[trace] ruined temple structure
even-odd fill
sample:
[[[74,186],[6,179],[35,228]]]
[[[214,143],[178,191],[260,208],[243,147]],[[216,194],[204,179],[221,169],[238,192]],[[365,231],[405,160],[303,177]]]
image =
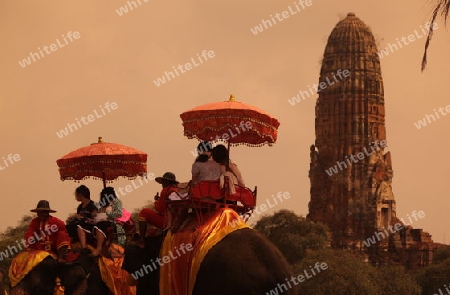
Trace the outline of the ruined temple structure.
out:
[[[329,37],[324,53],[319,80],[318,98],[316,106],[315,132],[316,136],[315,145],[311,145],[311,160],[309,176],[311,183],[311,195],[308,218],[314,221],[325,223],[330,229],[330,245],[334,248],[344,248],[363,253],[374,264],[402,264],[414,269],[430,263],[435,246],[429,234],[402,223],[396,215],[396,203],[391,185],[393,174],[391,155],[388,149],[389,143],[386,136],[384,93],[380,63],[375,40],[370,28],[352,13],[348,13],[346,18],[338,22]],[[398,222],[404,226],[397,231],[385,231],[390,225],[394,227]],[[368,245],[363,242],[372,237],[378,239],[375,245]],[[385,236],[374,236],[376,232],[383,232]]]

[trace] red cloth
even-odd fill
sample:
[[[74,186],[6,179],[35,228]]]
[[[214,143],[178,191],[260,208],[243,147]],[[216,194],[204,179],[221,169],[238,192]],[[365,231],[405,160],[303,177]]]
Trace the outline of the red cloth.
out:
[[[210,197],[216,200],[220,199],[224,197],[223,192],[220,188],[220,184],[219,181],[200,181],[197,185],[192,187],[190,191],[190,196],[192,199],[199,200],[205,197]],[[253,194],[251,190],[245,187],[235,185],[236,194],[230,195],[226,190],[225,195],[226,199],[230,201],[237,201],[241,202],[244,206],[248,207],[252,207],[256,205],[256,199]]]
[[[139,215],[139,220],[141,221],[145,221],[150,224],[162,229],[165,227],[165,216],[151,209],[147,208],[146,208],[142,210],[141,211]]]
[[[233,201],[237,201],[241,202],[244,206],[248,207],[252,207],[256,206],[256,199],[251,190],[245,187],[236,186],[236,193],[232,195],[227,195],[227,200]]]
[[[219,181],[201,181],[196,185],[192,187],[191,188],[190,193],[189,193],[191,198],[196,200],[201,199],[205,197],[210,197],[217,200],[223,197],[222,192]]]
[[[39,218],[34,218],[31,222],[24,236],[29,249],[44,250],[52,252],[56,254],[58,249],[64,246],[70,246],[70,239],[67,231],[64,222],[56,217],[51,216],[45,221],[40,221]]]
[[[161,190],[160,197],[157,201],[156,199],[154,206],[156,210],[157,211],[162,214],[163,214],[166,212],[167,208],[167,203],[169,195],[173,192],[178,192],[178,188],[171,186],[167,186]]]
[[[166,223],[165,213],[167,209],[167,203],[169,195],[174,192],[178,192],[178,188],[170,186],[163,188],[160,194],[160,199],[156,200],[154,206],[155,210],[150,209],[145,207],[139,214],[139,220],[144,221],[161,229],[165,229]]]

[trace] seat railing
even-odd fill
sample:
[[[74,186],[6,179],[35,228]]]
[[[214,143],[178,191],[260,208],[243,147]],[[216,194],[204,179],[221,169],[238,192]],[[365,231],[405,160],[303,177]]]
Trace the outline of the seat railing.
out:
[[[187,198],[180,200],[169,201],[169,206],[168,227],[178,226],[183,221],[177,220],[179,213],[181,209],[191,209],[199,221],[203,222],[204,213],[214,211],[221,207],[225,207],[233,209],[239,214],[246,217],[247,220],[251,215],[256,206],[257,192],[257,186],[253,191],[246,187],[235,185],[236,192],[233,194],[230,193],[229,186],[226,178],[222,189],[219,181],[203,181],[194,186],[190,186],[188,190],[188,194]]]

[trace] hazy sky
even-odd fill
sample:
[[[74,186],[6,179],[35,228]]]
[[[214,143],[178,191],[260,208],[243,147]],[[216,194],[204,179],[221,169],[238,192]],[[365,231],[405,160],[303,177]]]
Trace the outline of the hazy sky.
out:
[[[132,146],[148,153],[148,172],[161,175],[166,171],[173,171],[181,181],[188,181],[193,157],[190,151],[196,147],[198,141],[185,139],[179,113],[199,105],[227,99],[232,92],[237,100],[257,106],[281,121],[277,143],[272,147],[254,147],[240,146],[232,149],[232,158],[240,167],[249,187],[258,186],[258,205],[280,192],[289,192],[292,197],[265,213],[289,208],[302,215],[308,214],[310,184],[308,174],[310,160],[309,147],[315,141],[314,122],[316,95],[292,107],[287,100],[318,81],[320,64],[327,38],[341,17],[352,12],[371,27],[382,48],[421,29],[430,17],[432,2],[399,0],[395,1],[312,1],[312,5],[254,36],[250,30],[273,15],[295,7],[294,1],[281,0],[275,1],[140,1],[141,5],[120,16],[116,11],[127,1],[15,1],[0,2],[0,65],[0,166],[1,203],[0,210],[0,230],[13,225],[41,199],[48,199],[60,218],[65,219],[78,205],[73,196],[73,191],[79,184],[72,181],[60,181],[56,160],[71,151],[94,142],[101,136],[107,141]],[[413,124],[440,107],[449,105],[447,72],[449,63],[450,35],[440,20],[429,53],[429,66],[423,74],[419,70],[425,41],[423,37],[381,59],[385,93],[387,139],[392,156],[394,173],[393,188],[397,204],[397,215],[400,219],[415,210],[423,210],[426,216],[411,225],[429,231],[436,242],[450,241],[450,231],[447,226],[450,201],[448,197],[450,116],[444,116],[419,130]],[[128,210],[142,206],[160,190],[160,185],[152,181],[121,197]],[[205,50],[214,52],[214,57],[157,87],[153,81],[180,64],[185,64]],[[56,133],[82,117],[101,112],[102,106],[106,113],[61,138]],[[24,68],[17,63],[48,46],[42,57]],[[85,180],[90,189],[96,201],[102,186],[100,181]],[[6,167],[2,160],[10,154],[19,154],[21,159]],[[117,188],[126,186],[130,181],[121,179],[112,185]],[[109,112],[104,107],[107,102],[117,104],[117,109]],[[79,39],[64,39],[70,30]]]

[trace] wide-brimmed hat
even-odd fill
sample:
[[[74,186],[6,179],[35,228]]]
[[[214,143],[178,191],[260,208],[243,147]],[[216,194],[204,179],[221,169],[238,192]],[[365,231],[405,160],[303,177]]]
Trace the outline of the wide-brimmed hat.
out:
[[[49,201],[45,200],[40,200],[37,205],[35,209],[30,210],[30,211],[35,213],[39,211],[47,211],[53,213],[57,212],[57,211],[50,209]]]
[[[155,180],[157,182],[161,184],[162,184],[163,181],[167,181],[175,184],[179,184],[179,183],[176,179],[176,177],[174,173],[170,172],[166,172],[162,177],[156,177]]]

